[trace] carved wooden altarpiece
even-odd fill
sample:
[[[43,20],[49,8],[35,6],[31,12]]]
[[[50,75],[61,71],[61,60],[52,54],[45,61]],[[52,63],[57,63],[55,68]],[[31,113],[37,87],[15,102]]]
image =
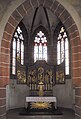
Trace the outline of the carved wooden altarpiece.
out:
[[[31,95],[36,96],[52,96],[53,94],[53,86],[55,83],[55,81],[54,76],[55,78],[54,73],[54,66],[52,66],[46,63],[46,61],[39,60],[38,62],[37,60],[35,64],[34,62],[34,64],[27,67],[27,85],[29,86],[30,90],[30,96],[33,96]]]

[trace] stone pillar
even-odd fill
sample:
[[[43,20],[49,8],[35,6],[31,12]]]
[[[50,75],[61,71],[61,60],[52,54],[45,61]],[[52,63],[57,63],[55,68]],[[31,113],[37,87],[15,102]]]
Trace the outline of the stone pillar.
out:
[[[75,119],[81,119],[81,87],[75,87]]]
[[[0,119],[6,119],[6,87],[0,87]]]

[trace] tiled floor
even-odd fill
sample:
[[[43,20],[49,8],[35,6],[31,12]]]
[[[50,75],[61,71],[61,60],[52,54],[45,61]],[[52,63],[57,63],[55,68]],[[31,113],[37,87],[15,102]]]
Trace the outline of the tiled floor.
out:
[[[20,116],[19,113],[19,109],[14,109],[7,112],[7,119],[75,119],[75,114],[73,110],[69,109],[61,108],[63,113],[63,115],[57,115],[47,116],[49,115],[45,116],[40,116],[42,115],[38,116]]]

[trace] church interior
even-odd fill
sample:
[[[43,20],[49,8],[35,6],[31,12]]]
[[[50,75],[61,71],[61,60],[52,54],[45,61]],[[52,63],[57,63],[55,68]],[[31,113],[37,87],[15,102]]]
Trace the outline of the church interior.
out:
[[[23,0],[0,0],[0,119],[17,119],[38,118],[53,119],[51,118],[57,119],[59,116],[59,119],[81,119],[81,4],[80,0]]]

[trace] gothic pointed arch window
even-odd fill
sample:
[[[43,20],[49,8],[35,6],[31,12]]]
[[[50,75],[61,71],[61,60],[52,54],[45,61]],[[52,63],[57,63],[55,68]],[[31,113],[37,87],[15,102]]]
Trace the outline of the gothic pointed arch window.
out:
[[[38,60],[43,60],[47,61],[47,39],[43,31],[41,30],[39,30],[36,35],[34,39],[34,62],[36,62]]]
[[[24,52],[25,47],[25,43],[26,29],[23,23],[21,21],[21,24],[20,22],[18,26],[17,26],[12,38],[11,47],[11,62],[10,71],[10,75],[11,79],[18,79],[19,80],[18,76],[17,75],[19,71],[20,73],[20,69],[18,69],[22,66],[24,66],[24,56],[25,50]],[[22,82],[26,82],[26,78],[24,79],[25,81],[20,81]]]
[[[57,65],[61,64],[64,60],[65,64],[65,73],[66,77],[68,75],[70,75],[70,69],[69,71],[70,67],[69,62],[70,64],[69,57],[69,43],[68,36],[66,30],[62,24],[61,26],[57,36]]]

